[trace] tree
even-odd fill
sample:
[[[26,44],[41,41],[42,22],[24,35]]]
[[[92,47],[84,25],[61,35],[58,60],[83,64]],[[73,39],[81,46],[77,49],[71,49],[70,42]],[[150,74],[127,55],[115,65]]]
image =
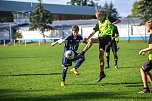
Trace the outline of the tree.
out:
[[[133,7],[131,10],[132,13],[130,13],[132,14],[127,17],[139,17],[141,15],[139,15],[138,2],[136,2],[138,1],[134,2]]]
[[[82,0],[82,6],[86,6],[87,5],[87,1],[89,0]]]
[[[72,0],[69,2],[67,2],[67,4],[74,5],[80,5],[81,0]]]
[[[67,4],[74,5],[89,6],[95,6],[95,2],[94,4],[93,0],[71,0],[70,2],[67,2]]]
[[[88,4],[86,5],[91,6],[95,6],[95,2],[92,0],[88,0]]]
[[[138,3],[138,7],[140,15],[143,20],[143,22],[147,21],[148,20],[152,20],[152,1],[150,0],[140,0]]]
[[[108,10],[109,6],[108,8],[108,4],[105,0],[105,3],[103,7],[105,10]]]
[[[18,38],[22,38],[22,34],[18,31],[17,31],[13,34],[12,39],[15,40]]]
[[[107,16],[112,16],[116,18],[120,17],[119,16],[119,15],[116,8],[114,8],[112,1],[109,5],[106,1],[103,7],[106,11]]]
[[[132,15],[131,13],[130,17],[139,17],[141,15],[139,15],[138,2],[136,2],[138,1],[134,2],[133,7],[131,11],[132,11]]]
[[[45,39],[46,36],[44,34],[45,31],[52,29],[53,28],[49,25],[47,25],[52,23],[52,14],[44,9],[44,7],[41,1],[42,0],[37,0],[40,2],[36,5],[35,10],[35,11],[31,13],[30,20],[31,23],[30,30],[39,30],[41,34],[42,34]],[[45,42],[47,41],[45,40],[44,40]]]
[[[148,20],[152,20],[152,1],[150,0],[138,0],[140,1],[136,1],[133,6],[132,13],[130,16],[131,17],[141,17],[139,18],[143,19],[142,24],[143,24]]]

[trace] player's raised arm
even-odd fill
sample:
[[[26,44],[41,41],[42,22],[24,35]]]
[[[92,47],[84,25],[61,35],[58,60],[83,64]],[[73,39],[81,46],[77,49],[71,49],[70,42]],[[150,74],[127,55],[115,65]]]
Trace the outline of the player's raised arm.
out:
[[[60,39],[55,42],[51,43],[51,45],[52,47],[56,45],[57,44],[61,44],[66,40],[62,39]]]

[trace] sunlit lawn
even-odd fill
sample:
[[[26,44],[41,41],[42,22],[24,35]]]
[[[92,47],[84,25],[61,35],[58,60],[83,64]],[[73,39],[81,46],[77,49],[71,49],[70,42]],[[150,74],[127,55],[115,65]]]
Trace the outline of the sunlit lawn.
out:
[[[64,45],[57,45],[54,47],[50,47],[50,43],[48,44],[43,44],[39,46],[37,43],[27,44],[25,47],[24,44],[13,46],[5,46],[1,45],[0,48],[0,101],[16,101],[20,100],[25,101],[41,101],[39,100],[48,101],[66,101],[71,100],[76,101],[74,100],[89,101],[123,101],[151,101],[152,95],[150,94],[138,94],[138,92],[143,86],[140,75],[139,69],[144,62],[147,58],[147,55],[142,57],[138,55],[139,50],[143,48],[147,47],[147,43],[144,43],[144,41],[132,41],[129,43],[126,41],[120,41],[120,49],[118,54],[119,56],[119,69],[114,69],[114,62],[112,53],[110,62],[111,64],[111,69],[105,69],[105,74],[106,72],[107,77],[98,83],[96,81],[98,77],[99,73],[98,45],[96,44],[93,45],[86,55],[86,60],[78,70],[81,74],[79,76],[73,75],[69,70],[67,74],[66,83],[65,87],[60,87],[61,75],[63,69],[61,65],[62,54]],[[79,53],[85,45],[81,44],[80,46]],[[68,68],[71,69],[72,67]]]

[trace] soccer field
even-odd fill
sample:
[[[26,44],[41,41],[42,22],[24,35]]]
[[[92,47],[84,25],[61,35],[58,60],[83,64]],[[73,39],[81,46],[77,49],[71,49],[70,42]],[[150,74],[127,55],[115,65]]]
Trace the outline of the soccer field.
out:
[[[50,44],[43,44],[39,46],[37,43],[27,44],[25,47],[24,44],[20,46],[0,46],[0,101],[77,101],[136,101],[151,101],[152,97],[152,94],[138,94],[138,91],[143,88],[143,84],[141,78],[139,69],[144,62],[147,58],[147,54],[144,56],[139,56],[138,54],[139,50],[148,46],[144,41],[132,41],[129,43],[126,41],[120,41],[119,45],[120,49],[118,53],[119,59],[119,68],[117,69],[114,68],[114,64],[113,55],[111,54],[110,60],[110,64],[111,68],[105,70],[107,77],[102,80],[101,82],[97,83],[96,81],[99,75],[99,69],[98,48],[98,44],[94,44],[86,54],[86,60],[78,70],[81,75],[77,76],[71,73],[70,70],[73,67],[70,67],[67,73],[66,84],[64,88],[60,86],[62,72],[63,68],[62,68],[61,64],[63,49],[64,45],[57,45],[51,48]],[[85,45],[80,45],[79,52],[82,50]],[[150,87],[152,87],[149,83]]]

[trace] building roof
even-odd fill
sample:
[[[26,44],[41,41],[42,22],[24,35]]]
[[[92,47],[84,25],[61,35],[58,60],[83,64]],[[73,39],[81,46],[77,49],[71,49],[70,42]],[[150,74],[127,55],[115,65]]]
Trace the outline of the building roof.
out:
[[[53,14],[65,14],[80,15],[94,15],[95,13],[95,8],[91,6],[80,6],[66,5],[50,4],[44,4],[44,9],[51,12]],[[21,11],[19,12],[25,12],[32,11],[34,10],[36,5],[38,4],[36,3],[25,2],[9,1],[0,1],[0,11],[6,11],[17,12]]]

